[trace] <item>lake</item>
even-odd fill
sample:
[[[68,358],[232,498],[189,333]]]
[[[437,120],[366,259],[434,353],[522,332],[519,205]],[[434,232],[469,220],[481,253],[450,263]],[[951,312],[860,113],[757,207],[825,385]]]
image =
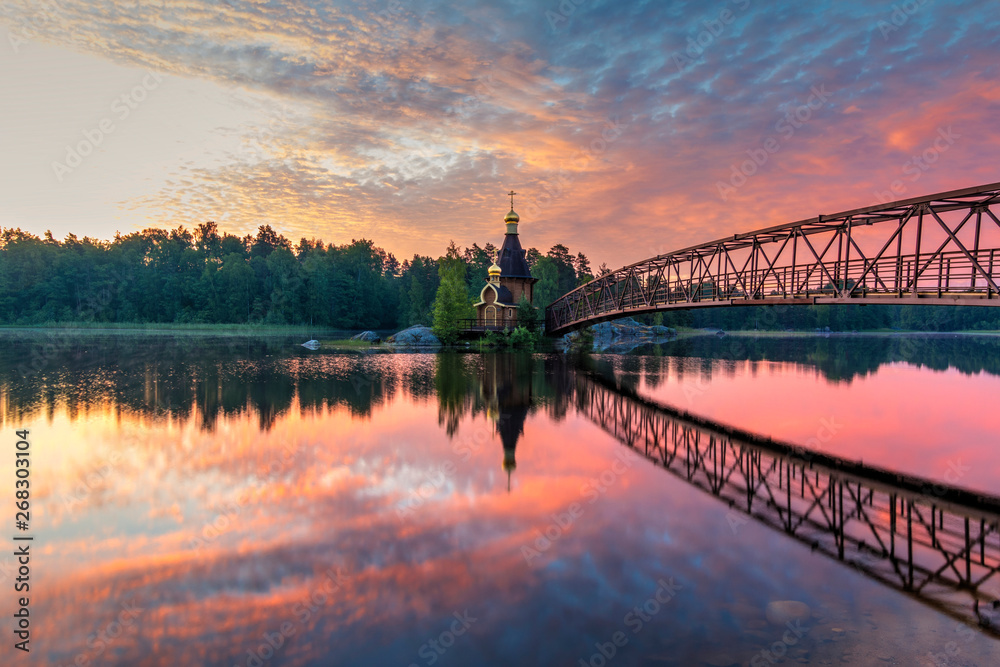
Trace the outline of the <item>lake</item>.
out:
[[[310,352],[288,337],[23,332],[0,332],[0,411],[6,450],[0,472],[13,503],[15,430],[28,429],[31,450],[31,665],[402,665],[768,665],[773,664],[1000,665],[1000,458],[997,398],[1000,394],[1000,338],[968,336],[689,337],[620,354],[393,353],[385,349]],[[5,609],[15,612],[15,557],[0,557]]]

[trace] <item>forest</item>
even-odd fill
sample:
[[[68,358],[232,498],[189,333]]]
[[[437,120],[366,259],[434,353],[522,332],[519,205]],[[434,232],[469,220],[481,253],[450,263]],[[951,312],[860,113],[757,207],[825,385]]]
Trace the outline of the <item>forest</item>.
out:
[[[469,302],[477,299],[496,248],[490,243],[459,249],[453,243],[438,257],[416,255],[402,261],[370,240],[360,239],[340,246],[302,237],[296,245],[267,225],[261,225],[255,235],[238,236],[221,232],[215,222],[204,222],[191,231],[181,226],[172,230],[148,229],[104,241],[70,234],[61,242],[47,232],[42,238],[15,228],[0,229],[0,325],[40,325],[62,323],[193,323],[302,324],[345,330],[387,330],[432,322],[434,302],[441,280],[441,263],[450,257],[463,260]],[[1000,309],[973,307],[884,306],[860,304],[847,306],[723,307],[661,313],[639,319],[676,327],[716,327],[729,330],[902,330],[943,331],[1000,329]],[[527,260],[536,279],[535,304],[542,307],[568,291],[607,271],[605,264],[592,271],[589,258],[558,243],[543,254],[536,247],[527,250]]]
[[[242,237],[220,232],[216,222],[205,222],[190,231],[182,226],[172,230],[148,229],[104,241],[70,234],[61,242],[47,232],[42,238],[18,229],[0,229],[0,325],[37,325],[74,322],[307,324],[346,330],[367,329],[386,330],[420,323],[430,325],[434,301],[440,283],[439,258],[416,255],[400,263],[393,254],[362,238],[340,246],[303,238],[295,245],[265,224],[255,234]],[[588,259],[582,253],[573,257],[565,246],[556,245],[543,256],[535,247],[526,252],[536,278],[536,301],[547,303],[592,277]],[[495,248],[489,243],[459,250],[452,244],[447,252],[465,261],[469,300],[480,295]]]

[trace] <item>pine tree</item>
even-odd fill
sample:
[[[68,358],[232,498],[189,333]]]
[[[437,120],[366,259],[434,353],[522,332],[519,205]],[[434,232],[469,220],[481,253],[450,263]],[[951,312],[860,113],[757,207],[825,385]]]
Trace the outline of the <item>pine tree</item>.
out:
[[[517,323],[519,327],[523,327],[530,332],[535,332],[538,328],[538,324],[537,320],[538,316],[535,307],[531,305],[526,297],[522,295],[518,303],[517,316]]]
[[[443,344],[452,344],[458,339],[458,335],[462,328],[462,319],[470,319],[475,317],[466,282],[466,266],[453,241],[449,246],[447,254],[438,260],[438,271],[440,278],[440,284],[437,291],[433,309],[434,317],[432,330]]]

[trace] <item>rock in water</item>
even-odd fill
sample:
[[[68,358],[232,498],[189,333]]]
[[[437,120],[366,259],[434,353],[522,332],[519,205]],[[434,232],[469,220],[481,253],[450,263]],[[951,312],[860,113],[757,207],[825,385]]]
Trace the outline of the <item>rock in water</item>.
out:
[[[768,621],[773,625],[783,627],[788,623],[797,621],[804,622],[810,618],[811,614],[810,608],[807,604],[797,601],[772,601],[766,607],[765,614]]]
[[[402,346],[424,347],[441,346],[440,340],[435,336],[430,328],[420,325],[416,325],[388,337],[386,343]]]
[[[595,343],[602,341],[644,341],[648,342],[656,338],[662,338],[672,336],[676,330],[660,325],[644,325],[629,317],[597,324],[590,327],[595,339]],[[597,343],[596,347],[601,346]]]
[[[381,338],[375,333],[371,331],[365,331],[351,337],[351,340],[355,340],[368,342],[373,343],[377,343],[381,341]]]
[[[306,342],[301,345],[311,350],[316,350],[320,348],[320,344],[318,340],[313,339]]]

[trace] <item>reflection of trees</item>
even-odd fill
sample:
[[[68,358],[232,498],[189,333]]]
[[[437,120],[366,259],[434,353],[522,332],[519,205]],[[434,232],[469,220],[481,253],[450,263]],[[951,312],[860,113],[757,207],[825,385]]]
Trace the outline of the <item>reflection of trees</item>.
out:
[[[72,419],[98,406],[111,406],[153,416],[197,417],[203,428],[211,431],[220,417],[254,411],[265,430],[297,402],[301,411],[346,407],[355,415],[365,417],[401,390],[414,399],[437,400],[441,425],[453,436],[463,415],[489,411],[499,388],[529,387],[531,411],[543,405],[556,421],[570,409],[562,367],[576,363],[564,355],[390,354],[374,351],[330,354],[307,352],[290,339],[167,335],[124,335],[28,333],[4,333],[0,347],[0,413],[7,421],[21,421],[36,415],[52,416],[63,405]],[[651,383],[669,375],[732,375],[746,360],[796,363],[814,367],[829,380],[847,380],[872,372],[885,363],[903,361],[938,370],[955,368],[964,373],[985,372],[1000,375],[1000,339],[980,337],[859,337],[757,338],[729,336],[725,338],[693,337],[642,350],[662,355],[595,355],[595,371],[635,389],[642,378]],[[488,389],[483,385],[486,370],[497,389]]]
[[[64,404],[71,419],[99,406],[110,406],[152,416],[186,418],[196,414],[204,429],[212,430],[219,417],[254,412],[265,430],[291,408],[297,396],[302,411],[330,406],[347,407],[355,414],[366,415],[392,395],[401,383],[409,383],[415,394],[432,392],[432,366],[377,363],[375,359],[391,359],[390,355],[322,355],[301,350],[294,341],[276,338],[196,337],[144,335],[52,335],[33,333],[5,335],[0,354],[0,409],[5,419],[20,420],[37,415],[53,416],[57,407]]]
[[[574,363],[563,355],[534,355],[526,353],[496,353],[477,355],[445,354],[438,355],[434,377],[439,409],[439,423],[445,424],[449,436],[454,435],[461,417],[485,412],[504,424],[513,419],[522,422],[529,413],[545,405],[553,418],[559,420],[564,417],[571,403],[572,381],[566,371]]]
[[[977,336],[853,336],[770,338],[700,336],[678,339],[659,346],[647,346],[636,351],[650,355],[657,349],[667,356],[646,356],[641,370],[648,382],[659,382],[668,371],[682,375],[695,372],[707,379],[718,373],[733,375],[738,363],[765,361],[792,363],[816,368],[827,380],[845,381],[874,372],[883,365],[895,362],[903,362],[936,370],[956,369],[965,374],[984,372],[1000,376],[1000,339]],[[627,384],[637,381],[640,371],[628,357],[613,357],[602,355],[609,368]]]
[[[476,369],[469,363],[474,357],[453,352],[445,352],[438,355],[434,376],[434,385],[438,403],[438,423],[445,426],[449,438],[454,436],[458,429],[461,418],[466,413],[475,414],[481,406],[477,404],[479,384]]]

